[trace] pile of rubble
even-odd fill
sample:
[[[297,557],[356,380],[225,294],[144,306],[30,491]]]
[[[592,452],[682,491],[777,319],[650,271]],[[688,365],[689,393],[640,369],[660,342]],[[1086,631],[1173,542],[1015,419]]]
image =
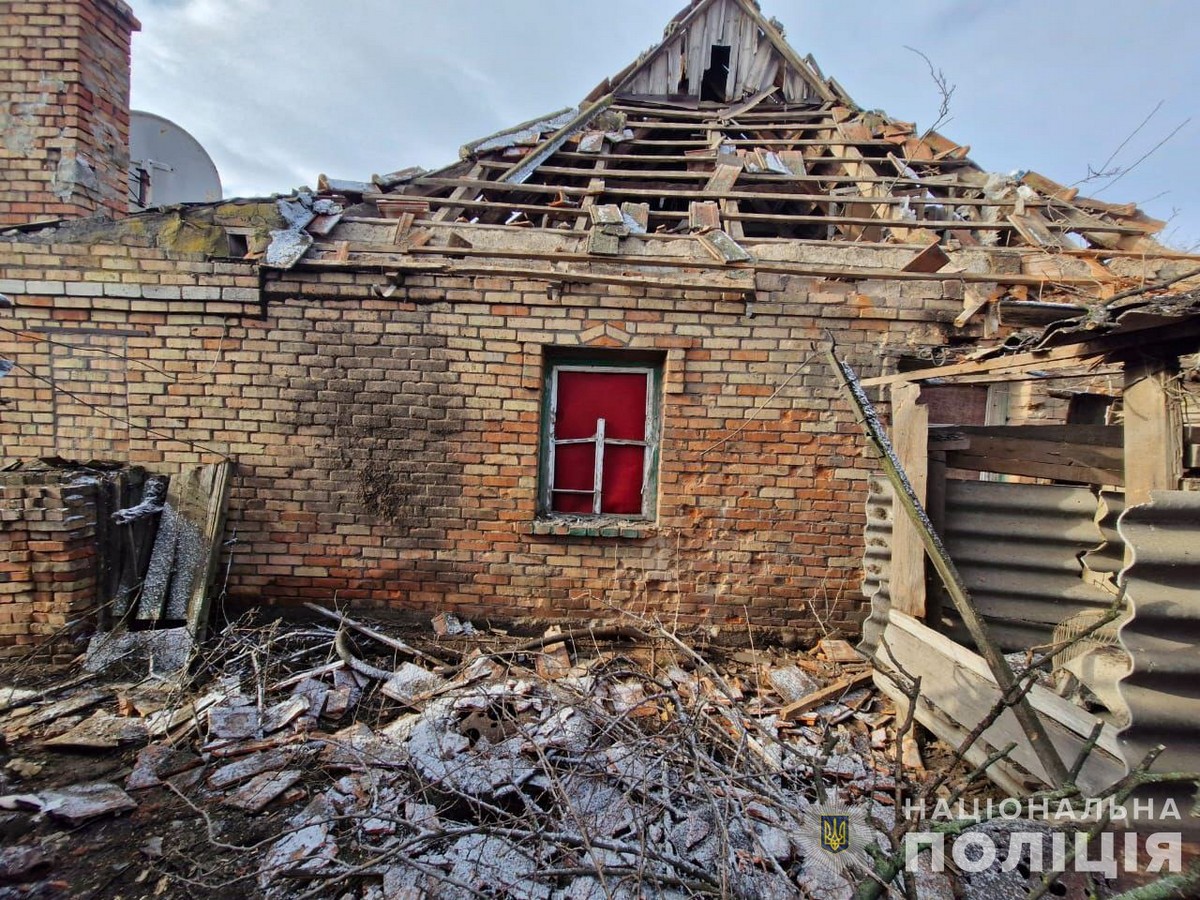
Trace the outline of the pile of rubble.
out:
[[[229,627],[187,682],[175,677],[122,682],[87,675],[37,688],[0,687],[0,725],[8,758],[0,782],[0,826],[12,839],[0,855],[0,882],[49,885],[75,835],[117,834],[123,821],[137,834],[105,877],[135,893],[134,881],[159,894],[178,884],[199,895],[219,890],[273,897],[447,897],[504,896],[563,898],[717,895],[765,897],[848,896],[852,882],[811,852],[812,809],[832,791],[890,827],[895,800],[894,713],[873,693],[865,663],[842,641],[824,642],[824,653],[696,651],[672,634],[624,625],[523,640],[495,632],[475,633],[448,616],[437,623],[444,636],[405,641],[339,616],[336,626]],[[118,761],[108,777],[71,783],[99,759]]]

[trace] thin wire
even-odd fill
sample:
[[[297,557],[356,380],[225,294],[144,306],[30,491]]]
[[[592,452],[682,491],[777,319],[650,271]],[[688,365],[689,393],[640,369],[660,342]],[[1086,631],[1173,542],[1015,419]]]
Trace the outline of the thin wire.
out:
[[[742,425],[725,437],[701,451],[700,456],[702,457],[711,451],[734,439],[748,427],[757,417],[787,386],[805,367],[813,359],[813,354],[811,353],[801,361],[797,367],[778,387],[766,400],[756,407]]]
[[[122,424],[131,429],[138,430],[170,442],[180,443],[205,452],[214,454],[229,462],[233,462],[232,457],[219,450],[181,438],[161,432],[143,425],[139,425],[126,418],[109,413],[100,407],[57,385],[52,381],[37,374],[28,368],[15,362],[13,367],[25,373],[30,377],[47,385],[54,391],[65,395],[102,416]]]
[[[137,359],[116,351],[103,348],[69,343],[53,339],[43,334],[17,330],[0,325],[0,331],[7,332],[26,342],[38,343],[45,342],[55,346],[60,346],[73,351],[81,351],[105,354],[129,363],[133,363],[160,374],[176,383],[195,383],[208,378],[211,374],[220,358],[228,332],[228,320],[222,323],[222,334],[213,358],[206,371],[191,377],[185,377],[171,373],[145,360]]]

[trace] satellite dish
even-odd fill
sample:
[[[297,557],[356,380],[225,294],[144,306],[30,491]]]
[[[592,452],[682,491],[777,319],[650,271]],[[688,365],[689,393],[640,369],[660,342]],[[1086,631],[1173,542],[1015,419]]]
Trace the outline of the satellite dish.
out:
[[[222,199],[222,188],[216,167],[200,143],[181,127],[159,115],[135,110],[130,113],[130,133],[129,206],[131,211],[190,202],[214,202]]]

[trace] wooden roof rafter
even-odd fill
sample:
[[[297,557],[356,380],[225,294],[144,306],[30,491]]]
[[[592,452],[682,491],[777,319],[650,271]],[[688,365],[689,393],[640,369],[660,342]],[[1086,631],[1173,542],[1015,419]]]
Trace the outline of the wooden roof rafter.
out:
[[[593,207],[647,203],[650,230],[672,234],[687,226],[690,204],[716,202],[722,227],[755,238],[907,243],[1036,248],[1050,257],[1086,249],[1112,254],[1162,251],[1150,237],[1162,227],[1132,206],[1093,201],[1034,172],[1017,179],[989,175],[969,160],[969,147],[877,112],[863,112],[808,58],[801,58],[785,41],[779,27],[764,20],[753,0],[694,0],[669,23],[661,42],[617,75],[604,81],[581,105],[518,125],[463,146],[458,164],[363,193],[365,202],[380,202],[384,216],[412,211],[419,223],[424,200],[433,219],[540,228],[587,230]],[[727,68],[709,75],[709,88],[699,86],[697,69],[711,47],[728,48]],[[740,168],[733,181],[725,185],[716,174],[731,164]],[[1094,265],[1100,280],[1112,280],[1101,255]]]

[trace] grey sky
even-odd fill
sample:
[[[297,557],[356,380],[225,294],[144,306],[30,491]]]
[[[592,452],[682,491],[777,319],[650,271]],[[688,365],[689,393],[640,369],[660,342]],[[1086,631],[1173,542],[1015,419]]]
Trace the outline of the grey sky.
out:
[[[263,195],[315,183],[318,172],[353,180],[415,164],[433,168],[455,160],[461,144],[504,127],[578,102],[590,89],[652,45],[684,0],[605,0],[601,2],[505,0],[132,0],[144,30],[133,39],[133,106],[168,117],[190,131],[214,156],[228,196]],[[1200,184],[1193,173],[1200,145],[1200,56],[1193,47],[1200,28],[1200,5],[1191,0],[1146,0],[1138,3],[1089,0],[914,0],[906,4],[811,0],[762,0],[763,12],[783,22],[791,45],[815,58],[862,105],[926,127],[937,114],[939,96],[923,60],[904,45],[923,50],[956,86],[945,135],[972,147],[972,159],[989,170],[1032,169],[1063,183],[1075,183],[1100,166],[1161,100],[1161,108],[1108,166],[1132,164],[1186,119],[1193,119],[1146,161],[1108,187],[1102,178],[1080,186],[1083,193],[1116,202],[1135,201],[1156,218],[1171,219],[1163,237],[1176,246],[1200,245]]]

